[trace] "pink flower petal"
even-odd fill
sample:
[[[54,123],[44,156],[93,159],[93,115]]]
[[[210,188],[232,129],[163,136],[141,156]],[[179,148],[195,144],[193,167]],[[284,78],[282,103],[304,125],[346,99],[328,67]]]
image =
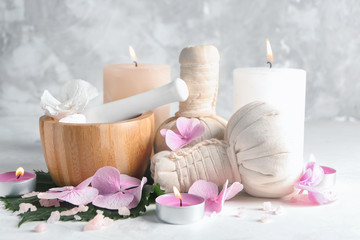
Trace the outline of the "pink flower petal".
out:
[[[126,188],[136,187],[140,185],[141,183],[142,182],[138,179],[134,177],[129,176],[124,174],[120,174],[120,185],[122,189],[128,189]]]
[[[324,177],[324,171],[321,167],[320,165],[319,165],[315,162],[310,162],[306,164],[305,172],[298,183],[296,184],[298,185],[315,186],[319,184],[322,180]]]
[[[51,188],[47,191],[50,192],[59,192],[68,191],[74,189],[74,187],[72,186],[65,186],[63,187]]]
[[[217,200],[221,201],[223,204],[225,201],[226,194],[227,192],[228,180],[226,180],[225,184],[223,186],[222,190],[218,196],[217,195]]]
[[[123,191],[127,194],[129,194],[133,195],[133,199],[129,205],[127,205],[127,208],[131,209],[137,206],[139,203],[141,199],[142,191],[144,185],[147,181],[147,178],[145,177],[143,177],[140,183],[140,186],[127,190]]]
[[[214,199],[211,199],[205,202],[205,211],[206,213],[210,213],[214,212],[218,213],[222,211],[222,208],[225,201],[225,198],[227,190],[228,180],[226,180],[225,185],[224,183],[223,188],[219,195]]]
[[[238,182],[234,182],[227,190],[225,197],[225,200],[228,200],[232,198],[238,194],[239,192],[243,190],[243,185]]]
[[[181,117],[179,117],[176,122],[176,125],[179,132],[183,137],[188,137],[192,135],[193,129],[196,125],[200,124],[198,120],[189,118]]]
[[[187,137],[189,141],[189,143],[194,140],[200,137],[205,133],[205,129],[204,125],[203,125],[199,123],[200,124],[195,125],[193,129],[192,130],[191,134],[187,136]]]
[[[162,129],[161,128],[160,133],[164,138],[166,135],[166,131],[167,133],[168,129]]]
[[[176,134],[174,131],[170,130],[168,130],[166,134],[165,141],[168,147],[173,151],[175,151],[186,145],[188,143],[186,139],[185,139],[180,135]]]
[[[222,211],[223,204],[222,199],[216,199],[214,200],[209,200],[205,201],[205,213],[210,214],[216,212],[214,213],[218,213]]]
[[[93,201],[98,194],[98,190],[96,188],[90,187],[86,187],[86,188],[78,190],[73,190],[64,196],[57,198],[60,200],[62,200],[70,203],[74,205],[85,205]]]
[[[98,169],[93,178],[91,183],[93,187],[99,190],[99,195],[104,195],[114,193],[119,191],[120,189],[120,173],[117,168],[111,167],[109,166]]]
[[[93,177],[90,177],[88,178],[82,182],[77,186],[74,188],[78,190],[83,189],[89,186],[91,182]]]
[[[66,195],[71,191],[67,190],[66,191],[60,192],[47,192],[39,193],[38,196],[39,199],[58,199],[65,196]]]
[[[337,201],[337,194],[333,191],[329,190],[325,190],[323,191],[318,191],[320,192],[314,191],[315,192],[309,191],[308,190],[308,195],[310,200],[318,204],[327,204],[335,201],[336,199]]]
[[[206,200],[211,199],[215,199],[218,195],[218,187],[215,183],[211,182],[208,182],[204,180],[197,180],[197,181],[193,183],[188,192],[189,194],[193,194],[201,197],[205,199]]]
[[[118,192],[118,193],[106,195],[99,195],[93,200],[92,204],[98,207],[114,210],[118,210],[119,208],[128,206],[132,201],[135,197],[133,195],[120,192]]]

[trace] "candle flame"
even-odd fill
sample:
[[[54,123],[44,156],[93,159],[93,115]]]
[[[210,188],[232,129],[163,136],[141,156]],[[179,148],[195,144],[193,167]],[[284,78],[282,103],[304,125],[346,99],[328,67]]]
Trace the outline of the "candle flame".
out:
[[[273,55],[272,50],[269,39],[266,39],[267,56],[268,61],[272,63],[273,61]]]
[[[129,52],[132,59],[132,60],[136,62],[137,60],[136,54],[132,46],[130,44],[129,47]]]
[[[176,197],[181,201],[182,199],[182,197],[178,189],[174,186],[173,187],[173,191]]]
[[[24,175],[24,168],[23,167],[19,167],[16,171],[16,173],[15,174],[17,179],[18,179],[22,176]]]

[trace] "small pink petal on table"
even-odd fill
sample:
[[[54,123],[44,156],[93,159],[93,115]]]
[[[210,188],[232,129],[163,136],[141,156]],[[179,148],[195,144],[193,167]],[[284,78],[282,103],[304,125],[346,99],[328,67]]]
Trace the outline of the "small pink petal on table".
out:
[[[51,212],[51,214],[47,221],[47,223],[52,224],[59,221],[60,219],[60,212],[58,211],[55,211]]]
[[[33,192],[28,193],[21,196],[23,198],[27,198],[31,197],[36,196],[40,193],[38,192],[33,191]]]
[[[41,223],[36,226],[35,227],[34,231],[38,233],[45,232],[47,231],[47,224],[45,223]]]

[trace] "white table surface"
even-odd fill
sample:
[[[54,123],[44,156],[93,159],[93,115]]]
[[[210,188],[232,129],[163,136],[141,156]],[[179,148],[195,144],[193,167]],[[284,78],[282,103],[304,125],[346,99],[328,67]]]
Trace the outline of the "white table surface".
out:
[[[320,206],[314,206],[305,201],[294,203],[281,200],[253,198],[245,194],[241,194],[235,198],[225,203],[224,211],[219,215],[205,218],[196,224],[188,225],[171,225],[160,222],[155,216],[155,209],[152,204],[145,215],[137,218],[117,221],[110,227],[98,231],[82,232],[85,223],[64,222],[48,225],[48,231],[44,233],[34,233],[33,229],[39,222],[24,223],[19,229],[17,225],[19,218],[0,206],[0,239],[50,239],[54,240],[61,239],[137,239],[203,239],[293,239],[360,239],[360,123],[340,122],[307,122],[305,133],[305,156],[314,153],[320,163],[334,168],[338,171],[337,176],[337,188],[340,200],[332,204]],[[1,117],[0,122],[0,172],[15,170],[20,164],[26,169],[46,169],[38,133],[38,121],[36,117],[26,119]],[[285,215],[271,216],[273,221],[265,224],[258,221],[264,212],[260,210],[264,201],[271,201],[274,206],[282,206],[288,211]],[[246,217],[241,219],[234,217],[240,207],[246,207]]]

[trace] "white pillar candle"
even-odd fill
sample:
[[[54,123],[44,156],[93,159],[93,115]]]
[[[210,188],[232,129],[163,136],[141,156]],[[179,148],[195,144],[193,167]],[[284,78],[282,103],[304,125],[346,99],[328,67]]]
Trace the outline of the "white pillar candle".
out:
[[[247,104],[254,101],[264,101],[269,103],[280,111],[283,116],[284,122],[284,127],[288,126],[287,131],[293,140],[300,158],[302,159],[303,148],[304,128],[305,103],[306,81],[306,71],[299,69],[259,68],[239,68],[234,70],[234,99],[233,112],[235,112],[242,107]]]
[[[240,68],[234,70],[234,103],[233,110],[234,112],[243,106],[254,101],[264,101],[270,104],[278,110],[283,121],[281,123],[282,134],[286,134],[287,144],[292,156],[289,162],[288,174],[292,176],[286,184],[284,184],[284,189],[294,183],[301,173],[303,161],[304,122],[305,108],[306,78],[306,71],[299,69],[253,68]]]

